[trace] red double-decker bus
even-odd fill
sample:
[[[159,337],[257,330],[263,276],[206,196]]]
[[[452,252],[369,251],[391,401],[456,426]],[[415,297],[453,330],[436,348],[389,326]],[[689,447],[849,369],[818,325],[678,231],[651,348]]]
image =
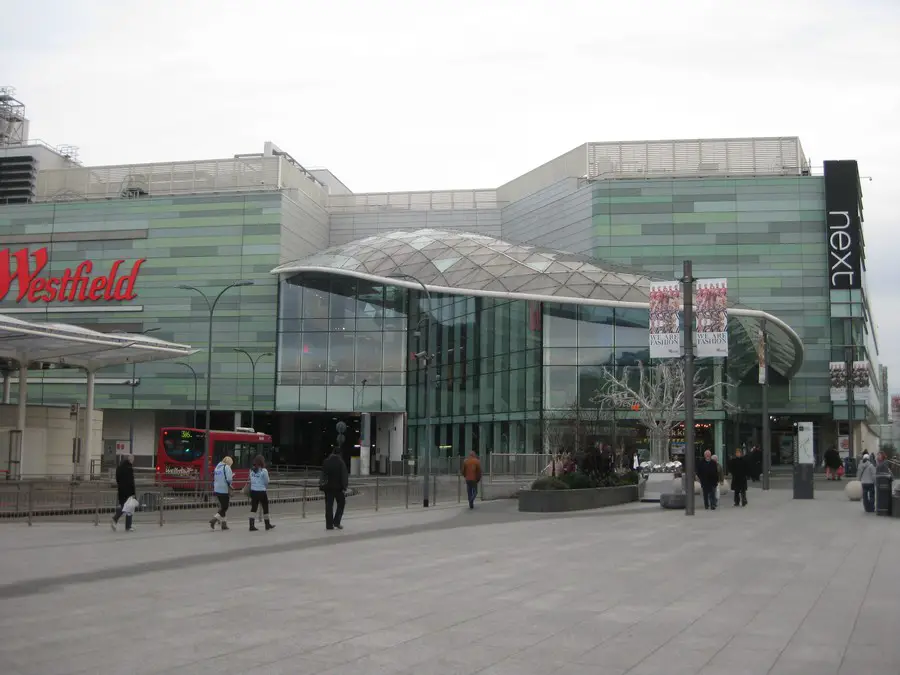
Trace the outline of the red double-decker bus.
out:
[[[156,471],[158,482],[169,487],[190,490],[209,488],[201,484],[203,477],[203,461],[207,447],[205,430],[182,427],[166,427],[161,429],[156,459]],[[233,457],[234,489],[240,489],[246,481],[253,459],[260,454],[270,463],[272,452],[272,438],[268,434],[246,431],[222,431],[212,430],[210,434],[212,441],[212,454],[206,475],[210,483],[214,468],[224,456]]]

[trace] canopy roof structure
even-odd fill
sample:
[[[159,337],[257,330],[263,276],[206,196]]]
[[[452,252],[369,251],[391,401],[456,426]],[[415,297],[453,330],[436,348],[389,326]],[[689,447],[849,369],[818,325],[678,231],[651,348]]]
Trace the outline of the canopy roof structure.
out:
[[[189,346],[160,340],[144,335],[121,333],[103,333],[72,325],[53,323],[35,323],[0,314],[0,358],[26,363],[46,363],[85,368],[92,371],[107,366],[167,359],[187,356],[197,352]]]
[[[376,283],[418,289],[424,285],[429,293],[474,296],[640,309],[649,309],[651,276],[583,256],[545,248],[506,242],[493,237],[459,231],[421,229],[385,233],[330,248],[301,260],[281,264],[271,272],[280,275],[330,274],[351,277]],[[764,324],[768,343],[770,365],[786,377],[791,378],[803,364],[804,348],[799,336],[781,319],[762,311],[733,304],[729,304],[729,326],[733,338],[742,342],[740,353],[729,357],[737,361],[746,360],[748,369],[756,363],[760,329]]]

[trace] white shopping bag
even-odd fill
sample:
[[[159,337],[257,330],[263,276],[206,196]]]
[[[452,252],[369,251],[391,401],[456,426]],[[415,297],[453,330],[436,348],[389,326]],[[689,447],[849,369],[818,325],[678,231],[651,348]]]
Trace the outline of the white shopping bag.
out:
[[[716,486],[715,495],[716,500],[718,501],[720,498],[720,490],[719,486]]]
[[[138,500],[133,496],[128,498],[123,506],[123,513],[126,515],[133,515],[139,504]]]

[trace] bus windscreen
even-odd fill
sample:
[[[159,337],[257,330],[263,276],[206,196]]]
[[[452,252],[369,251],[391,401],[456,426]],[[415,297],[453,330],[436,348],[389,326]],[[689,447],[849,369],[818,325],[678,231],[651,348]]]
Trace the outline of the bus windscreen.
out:
[[[185,429],[164,430],[162,440],[164,449],[169,460],[177,462],[194,462],[203,458],[205,450],[205,432],[199,432]]]

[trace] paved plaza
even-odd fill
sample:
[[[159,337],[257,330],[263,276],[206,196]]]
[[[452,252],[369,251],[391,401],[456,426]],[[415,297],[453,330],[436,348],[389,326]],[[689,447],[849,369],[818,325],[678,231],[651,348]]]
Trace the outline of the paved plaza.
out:
[[[900,582],[900,520],[867,515],[835,490],[818,492],[815,502],[792,502],[790,490],[750,490],[750,507],[736,510],[727,502],[716,512],[699,511],[693,519],[645,503],[570,515],[518,514],[514,500],[480,503],[473,512],[455,505],[349,513],[343,531],[326,532],[320,519],[275,515],[275,531],[248,533],[242,511],[233,514],[233,531],[213,532],[198,522],[171,522],[160,528],[147,520],[132,534],[80,522],[0,522],[0,635],[0,672],[5,675],[120,674],[190,674],[467,675],[688,675],[896,675],[900,670]]]

